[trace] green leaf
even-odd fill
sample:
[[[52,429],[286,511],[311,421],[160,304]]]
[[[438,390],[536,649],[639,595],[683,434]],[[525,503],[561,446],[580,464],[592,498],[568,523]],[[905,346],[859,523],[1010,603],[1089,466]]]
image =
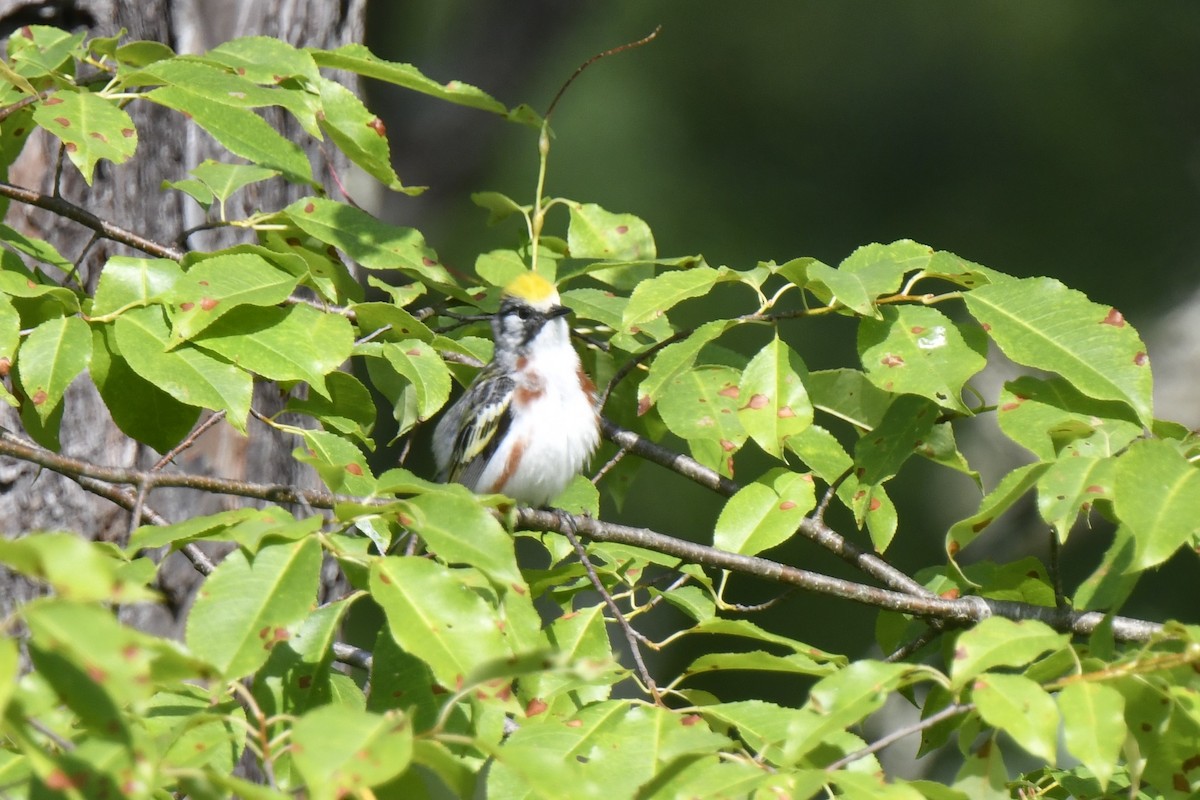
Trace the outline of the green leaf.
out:
[[[1051,763],[1055,761],[1059,715],[1053,700],[1035,681],[1021,675],[990,673],[977,678],[973,684],[972,699],[980,716],[990,725],[1005,731],[1023,748],[1036,757]]]
[[[779,672],[797,675],[823,676],[831,674],[834,670],[829,664],[820,662],[803,653],[795,653],[780,655],[758,650],[757,651],[724,653],[725,652],[706,653],[698,657],[683,670],[683,676],[688,677],[719,671],[742,671]]]
[[[1132,592],[1141,574],[1139,570],[1133,569],[1136,547],[1135,539],[1129,526],[1122,524],[1117,527],[1111,544],[1105,553],[1101,562],[1087,578],[1081,582],[1075,593],[1074,600],[1075,607],[1084,610],[1116,610],[1122,605]]]
[[[923,268],[928,262],[932,252],[929,248],[908,240],[901,240],[888,245],[872,244],[858,248],[835,269],[816,260],[804,264],[804,280],[799,282],[793,277],[793,281],[811,291],[826,305],[840,304],[863,316],[879,318],[880,314],[875,304],[877,297],[898,291],[905,273]]]
[[[225,678],[235,679],[252,673],[266,662],[272,648],[290,636],[287,627],[303,620],[315,601],[321,563],[321,546],[316,538],[310,537],[300,541],[263,546],[251,560],[241,549],[231,552],[205,581],[188,617],[185,638],[191,651],[215,666]]]
[[[113,101],[107,100],[91,92],[62,90],[52,94],[35,108],[33,115],[35,122],[60,139],[69,158],[81,172],[87,185],[91,185],[96,163],[102,158],[117,164],[123,163],[134,154],[138,141],[136,127],[128,114]]]
[[[304,380],[317,394],[325,393],[325,378],[349,359],[354,343],[353,329],[345,317],[321,312],[303,305],[286,308],[239,307],[222,316],[192,340],[197,347],[216,353],[239,367],[270,379],[280,381]]]
[[[283,210],[283,214],[304,232],[320,241],[334,246],[367,269],[398,270],[418,280],[430,281],[439,286],[452,286],[456,283],[442,265],[437,262],[436,254],[428,248],[422,235],[414,229],[383,223],[365,212],[346,204],[320,198],[306,198],[295,202]]]
[[[956,643],[950,673],[952,690],[962,688],[978,676],[997,667],[1024,667],[1044,653],[1066,647],[1070,640],[1069,634],[1059,634],[1044,623],[1034,620],[1013,621],[1000,617],[989,617],[960,635]]]
[[[99,326],[92,331],[93,347],[89,373],[113,421],[122,432],[164,454],[179,443],[192,429],[200,414],[199,409],[182,403],[142,377],[131,368],[125,359],[115,354],[115,334],[111,326]]]
[[[595,204],[570,203],[568,207],[570,216],[567,241],[572,259],[600,259],[616,261],[652,260],[656,258],[656,248],[649,226],[641,219],[631,214],[609,212]]]
[[[1112,499],[1115,462],[1111,459],[1081,456],[1077,457],[1067,457],[1056,460],[1038,481],[1038,510],[1041,517],[1055,529],[1060,541],[1065,541],[1081,510],[1087,511],[1095,501]]]
[[[22,253],[40,262],[53,266],[65,274],[70,273],[74,270],[74,263],[62,256],[55,247],[45,240],[24,234],[6,225],[0,224],[0,241],[17,252]]]
[[[378,116],[371,113],[357,96],[342,84],[320,77],[316,82],[324,112],[320,119],[321,128],[350,160],[389,189],[415,195],[423,191],[422,187],[408,188],[403,185],[392,166],[390,150],[384,125]]]
[[[438,491],[418,495],[404,502],[403,506],[408,518],[403,524],[423,538],[443,562],[469,565],[484,573],[499,589],[524,591],[524,581],[518,568],[512,537],[506,533],[494,516],[472,496],[456,491]]]
[[[255,675],[253,691],[263,715],[270,716],[279,713],[298,715],[329,701],[332,694],[331,671],[333,656],[332,647],[346,613],[356,596],[352,595],[348,599],[336,601],[320,606],[297,625],[289,638],[273,647],[266,663]]]
[[[823,411],[852,424],[859,429],[868,430],[877,426],[887,409],[895,399],[894,395],[878,388],[863,372],[851,369],[835,369],[810,372],[804,381],[814,408]]]
[[[1081,392],[1093,398],[1127,403],[1146,427],[1152,424],[1151,372],[1145,346],[1136,332],[1116,309],[1094,303],[1081,293],[1049,278],[1030,278],[980,287],[964,295],[969,311],[985,326],[991,337],[1008,357],[1020,364],[1058,373]]]
[[[628,331],[638,328],[662,316],[673,307],[688,299],[705,296],[722,277],[722,272],[707,266],[697,266],[689,269],[664,272],[649,280],[640,282],[633,291],[624,310],[621,329]]]
[[[478,255],[475,264],[475,271],[480,278],[493,286],[504,287],[516,278],[528,272],[529,268],[525,263],[520,254],[512,250],[495,250]]]
[[[1002,431],[1011,439],[1031,451],[1042,460],[1052,460],[1060,454],[1103,457],[1116,454],[1141,434],[1143,429],[1134,412],[1127,404],[1093,399],[1081,393],[1069,381],[1056,377],[1045,379],[1024,376],[1005,384],[997,402],[997,421]]]
[[[65,72],[72,59],[83,57],[84,53],[82,46],[85,36],[83,31],[72,33],[53,27],[42,25],[26,25],[8,39],[8,55],[12,66],[21,76],[32,77],[53,73]]]
[[[804,720],[791,731],[786,747],[789,759],[794,759],[809,753],[836,732],[840,732],[859,722],[882,707],[890,693],[930,675],[926,668],[903,664],[894,664],[864,659],[856,662],[820,680],[810,691],[805,709],[813,711],[818,715]]]
[[[677,375],[667,383],[657,406],[664,423],[674,434],[690,441],[713,441],[726,456],[718,461],[727,462],[748,437],[738,417],[737,410],[740,404],[739,371],[726,367],[700,367]],[[731,464],[721,463],[713,466],[719,466],[727,472]]]
[[[118,578],[118,568],[121,563],[96,544],[71,533],[45,532],[14,539],[0,539],[0,562],[14,571],[33,579],[46,582],[62,599],[80,601],[112,601],[129,602],[152,599],[153,594],[138,586],[130,586]]]
[[[163,766],[176,769],[195,769],[207,767],[228,772],[233,770],[244,747],[246,726],[245,714],[236,698],[217,703],[201,687],[186,685],[166,691],[159,691],[147,702],[142,720],[148,732],[159,745]]]
[[[378,714],[337,705],[328,705],[310,711],[298,719],[292,729],[290,749],[295,767],[305,781],[311,798],[339,798],[359,794],[365,789],[384,783],[406,770],[412,757],[413,742],[412,729],[407,719],[397,711]]]
[[[33,330],[20,348],[18,366],[21,386],[41,421],[45,422],[60,404],[68,387],[87,366],[91,356],[92,340],[88,325],[77,317],[61,317],[42,323]]]
[[[658,399],[668,382],[691,370],[701,351],[730,327],[730,323],[723,320],[715,320],[702,325],[690,333],[686,338],[665,347],[657,354],[651,364],[647,375],[638,386],[638,415],[644,414]]]
[[[116,340],[121,353],[134,371],[184,404],[228,412],[228,422],[244,433],[252,394],[252,383],[250,374],[187,345],[168,351],[169,331],[160,306],[130,310],[121,315],[115,324]]]
[[[376,482],[361,450],[346,439],[330,432],[313,430],[300,430],[300,434],[303,438],[306,446],[302,451],[299,447],[293,452],[298,461],[312,465],[332,492],[363,496],[375,494]]]
[[[239,75],[254,83],[270,85],[278,83],[285,77],[296,77],[313,80],[319,77],[319,71],[311,53],[297,48],[278,38],[266,36],[244,36],[220,44],[205,53],[205,59],[228,67]]]
[[[325,387],[323,391],[310,393],[307,398],[289,397],[284,410],[309,415],[320,421],[325,429],[353,437],[366,444],[374,427],[376,416],[376,408],[369,390],[354,376],[340,371],[334,371],[325,376]]]
[[[1130,446],[1127,452],[1117,459],[1113,491],[1114,509],[1118,518],[1132,531],[1136,542],[1136,555],[1131,569],[1143,570],[1166,561],[1181,547],[1190,541],[1200,528],[1200,471],[1167,442],[1159,440],[1139,440]]]
[[[392,635],[403,648],[426,663],[442,686],[453,690],[461,686],[474,671],[493,661],[512,656],[496,611],[465,582],[462,574],[430,560],[416,557],[389,557],[373,560],[370,569],[370,590],[373,597],[384,609]]]
[[[168,294],[183,275],[183,271],[175,261],[164,259],[136,258],[113,255],[105,264],[96,290],[90,317],[95,318],[114,314],[120,311],[162,300]]]
[[[1002,514],[1010,508],[1033,487],[1049,467],[1048,463],[1034,463],[1019,467],[1006,474],[997,486],[981,500],[979,511],[951,526],[946,536],[946,548],[950,558],[954,559],[961,550],[973,541]]]
[[[1101,790],[1105,789],[1116,771],[1120,753],[1128,732],[1124,714],[1125,704],[1124,696],[1114,687],[1101,683],[1081,680],[1067,684],[1057,696],[1058,708],[1062,716],[1064,742],[1068,751],[1093,772],[1100,783]]]
[[[471,201],[477,206],[489,212],[487,224],[493,226],[513,215],[526,213],[526,209],[504,194],[493,191],[471,193]]]
[[[813,409],[804,384],[807,369],[799,355],[776,336],[753,357],[743,372],[740,388],[745,403],[738,408],[737,415],[744,429],[764,451],[778,458],[782,458],[782,449],[789,437],[797,434],[813,422]]]
[[[413,393],[415,422],[424,422],[445,405],[452,387],[450,373],[445,363],[433,348],[424,342],[415,339],[396,343],[385,343],[382,354],[395,370],[408,381]]]
[[[213,196],[223,204],[233,195],[246,186],[269,179],[278,175],[278,171],[251,164],[237,164],[223,163],[211,159],[207,159],[191,170],[191,174],[211,192]],[[169,184],[178,188],[177,183]]]
[[[171,85],[155,89],[145,95],[150,100],[185,114],[232,153],[265,168],[276,170],[296,183],[313,184],[311,165],[303,150],[295,143],[285,138],[253,111],[213,101],[191,85]]]
[[[425,76],[415,67],[409,64],[387,61],[376,56],[362,44],[349,44],[333,50],[307,50],[319,66],[345,70],[426,94],[442,100],[506,116],[509,112],[505,106],[478,88],[456,81],[441,84]]]
[[[865,318],[861,321],[858,336],[858,350],[867,375],[875,385],[887,392],[916,394],[933,400],[941,406],[965,413],[970,411],[960,398],[964,383],[986,366],[986,339],[978,328],[957,325],[935,308],[907,305],[882,307],[879,319]]]
[[[938,407],[932,400],[916,395],[900,395],[891,405],[878,425],[859,439],[855,448],[855,462],[858,467],[857,476],[861,485],[874,485],[884,482],[896,474],[902,465],[929,436],[938,419]]]
[[[14,692],[20,673],[20,655],[16,640],[11,637],[0,638],[0,714],[4,713]]]
[[[701,718],[685,718],[664,708],[615,700],[586,706],[566,720],[543,714],[526,721],[505,742],[488,777],[488,797],[561,797],[563,787],[570,785],[570,797],[634,797],[669,765],[680,763],[685,756],[709,755],[729,745],[729,739],[708,729]]]
[[[176,283],[167,299],[173,304],[171,341],[173,345],[191,339],[226,313],[239,306],[274,306],[286,300],[297,285],[297,278],[277,268],[261,256],[250,253],[217,254],[193,265]]]
[[[727,501],[717,520],[714,531],[714,547],[747,555],[754,555],[782,543],[792,536],[807,513],[815,507],[815,491],[811,475],[780,469],[771,471],[754,483],[745,486]]]

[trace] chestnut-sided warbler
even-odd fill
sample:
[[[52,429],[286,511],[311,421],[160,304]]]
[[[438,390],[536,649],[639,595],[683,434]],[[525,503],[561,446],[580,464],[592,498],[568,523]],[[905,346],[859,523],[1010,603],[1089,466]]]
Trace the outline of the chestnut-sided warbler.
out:
[[[492,319],[494,357],[475,378],[461,398],[447,411],[435,429],[433,449],[441,480],[458,482],[479,493],[502,493],[526,505],[545,506],[579,473],[599,442],[599,421],[595,386],[583,370],[578,355],[572,346],[565,315],[569,313],[552,283],[532,271],[515,279],[504,289],[499,309]]]

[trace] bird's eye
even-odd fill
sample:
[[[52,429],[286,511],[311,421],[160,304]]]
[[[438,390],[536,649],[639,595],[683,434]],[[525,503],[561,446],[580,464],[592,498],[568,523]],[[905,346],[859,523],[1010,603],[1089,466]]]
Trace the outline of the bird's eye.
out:
[[[526,307],[517,307],[515,310],[516,315],[522,320],[528,320],[532,315],[532,310]]]

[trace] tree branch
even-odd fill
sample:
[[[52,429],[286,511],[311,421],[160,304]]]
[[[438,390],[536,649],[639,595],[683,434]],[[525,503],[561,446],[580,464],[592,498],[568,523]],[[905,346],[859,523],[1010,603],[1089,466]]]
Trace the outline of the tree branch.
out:
[[[635,528],[553,510],[518,508],[516,512],[517,528],[555,531],[565,534],[568,521],[579,534],[595,541],[630,545],[672,556],[683,562],[719,568],[846,599],[866,605],[956,624],[970,624],[994,615],[1016,620],[1037,619],[1060,631],[1086,636],[1110,618],[1113,637],[1121,641],[1145,642],[1162,629],[1157,623],[1126,617],[1107,617],[1099,612],[1081,612],[971,596],[955,599],[877,588],[786,565],[763,558],[738,554],[666,535],[644,528]],[[59,455],[22,441],[9,432],[0,432],[0,454],[28,461],[73,478],[87,478],[108,483],[178,487],[331,510],[339,502],[383,505],[389,501],[379,498],[358,498],[280,485],[264,485],[212,477],[105,467]]]
[[[172,246],[159,243],[102,219],[86,209],[57,196],[47,195],[22,187],[0,181],[0,195],[30,205],[46,210],[71,220],[93,231],[104,238],[127,245],[153,256],[179,261],[184,257],[184,252]]]

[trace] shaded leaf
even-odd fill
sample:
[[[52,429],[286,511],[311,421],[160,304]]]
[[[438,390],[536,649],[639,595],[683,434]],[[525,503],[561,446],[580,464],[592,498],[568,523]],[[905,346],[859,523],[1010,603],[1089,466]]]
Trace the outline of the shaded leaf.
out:
[[[706,295],[722,276],[721,272],[711,267],[697,266],[689,269],[664,272],[648,280],[640,282],[633,291],[623,313],[621,328],[625,330],[635,329],[662,316],[673,307],[686,300]]]
[[[307,382],[315,393],[324,394],[326,376],[338,369],[350,357],[354,342],[354,334],[350,323],[340,315],[323,313],[302,304],[285,308],[261,308],[245,306],[233,309],[216,320],[192,340],[196,346],[217,354],[243,369],[273,380]]]
[[[1062,454],[1089,456],[1113,456],[1140,435],[1143,429],[1134,411],[1126,403],[1098,400],[1084,395],[1065,379],[1056,377],[1045,379],[1023,376],[1005,385],[997,400],[997,420],[1002,431],[1011,439],[1031,451],[1042,460],[1051,460]]]

